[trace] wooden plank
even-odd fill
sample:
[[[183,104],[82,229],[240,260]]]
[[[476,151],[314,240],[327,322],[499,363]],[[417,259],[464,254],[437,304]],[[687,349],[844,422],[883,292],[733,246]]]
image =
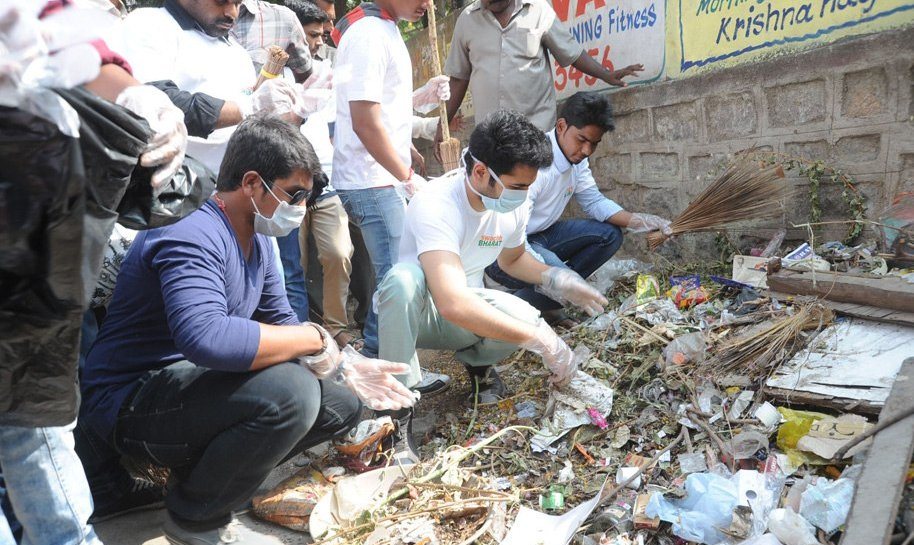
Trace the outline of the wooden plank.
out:
[[[803,272],[783,270],[768,276],[768,285],[771,290],[791,294],[816,296],[833,301],[872,306],[909,312],[914,312],[914,285],[896,277],[864,277],[832,272]]]
[[[906,312],[893,309],[887,309],[864,304],[845,303],[823,299],[820,298],[819,301],[838,313],[843,315],[887,323],[910,326],[914,326],[914,312]],[[784,300],[792,295],[781,292],[770,291],[769,295],[774,298]]]
[[[904,488],[906,474],[914,449],[914,415],[878,433],[868,451],[855,491],[854,498],[840,545],[889,545]],[[914,358],[906,358],[893,386],[891,393],[879,419],[886,419],[909,409],[914,401]]]
[[[819,408],[827,408],[842,412],[851,412],[872,415],[878,415],[883,408],[883,404],[877,404],[864,400],[858,400],[800,391],[768,387],[764,387],[763,391],[772,401],[790,406],[807,406]]]

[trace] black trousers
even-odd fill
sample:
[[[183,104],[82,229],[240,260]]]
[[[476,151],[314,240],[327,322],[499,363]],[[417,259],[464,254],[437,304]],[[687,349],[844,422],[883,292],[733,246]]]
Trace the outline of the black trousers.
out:
[[[166,507],[177,522],[193,530],[206,530],[224,525],[230,520],[232,511],[247,502],[271,471],[279,464],[301,451],[344,434],[358,422],[362,404],[345,386],[319,380],[307,369],[295,363],[284,363],[254,372],[232,373],[210,370],[183,361],[145,375],[133,397],[124,404],[118,418],[113,444],[120,453],[170,468],[175,480],[169,483]]]

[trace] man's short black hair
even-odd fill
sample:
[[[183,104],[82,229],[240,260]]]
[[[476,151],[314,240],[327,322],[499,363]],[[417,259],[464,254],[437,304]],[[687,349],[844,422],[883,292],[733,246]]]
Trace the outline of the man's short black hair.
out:
[[[615,126],[611,103],[608,94],[590,91],[583,91],[574,94],[565,101],[557,118],[564,118],[568,125],[580,129],[590,125],[596,126],[606,133],[614,130]]]
[[[239,187],[245,172],[252,171],[258,172],[267,184],[271,184],[277,179],[290,177],[295,170],[303,170],[314,176],[322,172],[319,161],[312,146],[300,132],[290,124],[275,116],[253,116],[246,119],[239,124],[229,140],[217,179],[217,191],[233,191]]]
[[[326,12],[321,9],[313,2],[306,0],[284,0],[285,5],[293,11],[303,26],[315,23],[323,24],[330,21],[330,19]]]
[[[517,111],[501,109],[490,114],[475,128],[470,137],[469,148],[465,156],[468,175],[472,170],[474,157],[489,167],[499,176],[510,172],[518,165],[524,165],[539,169],[548,167],[553,161],[552,148],[545,133],[532,124],[529,120]]]

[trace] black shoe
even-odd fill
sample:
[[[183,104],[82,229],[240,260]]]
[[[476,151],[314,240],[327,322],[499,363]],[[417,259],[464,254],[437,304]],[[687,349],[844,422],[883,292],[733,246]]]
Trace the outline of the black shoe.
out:
[[[418,391],[423,396],[428,396],[438,394],[448,389],[450,385],[451,379],[448,375],[429,371],[423,368],[420,369],[422,380],[411,389]]]
[[[396,411],[375,411],[376,417],[386,416],[390,416],[395,426],[394,434],[391,436],[392,444],[388,450],[392,451],[391,459],[392,463],[409,464],[419,463],[419,458],[412,434],[412,428],[413,408],[406,408]]]
[[[93,524],[138,511],[158,509],[164,506],[165,492],[165,486],[154,484],[142,479],[133,478],[131,483],[125,486],[116,494],[107,495],[103,498],[95,497],[95,509],[88,522]]]
[[[496,403],[506,398],[509,392],[507,387],[503,382],[493,366],[487,367],[466,367],[471,379],[471,390],[468,399],[471,404],[489,404]]]

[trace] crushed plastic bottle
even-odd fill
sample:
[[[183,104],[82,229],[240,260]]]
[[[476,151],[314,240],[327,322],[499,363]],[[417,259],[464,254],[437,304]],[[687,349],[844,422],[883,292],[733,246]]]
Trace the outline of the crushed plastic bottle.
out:
[[[851,479],[843,478],[833,481],[820,477],[815,484],[809,486],[801,496],[800,505],[800,514],[813,525],[829,533],[843,525],[847,518],[853,497],[854,483]]]

